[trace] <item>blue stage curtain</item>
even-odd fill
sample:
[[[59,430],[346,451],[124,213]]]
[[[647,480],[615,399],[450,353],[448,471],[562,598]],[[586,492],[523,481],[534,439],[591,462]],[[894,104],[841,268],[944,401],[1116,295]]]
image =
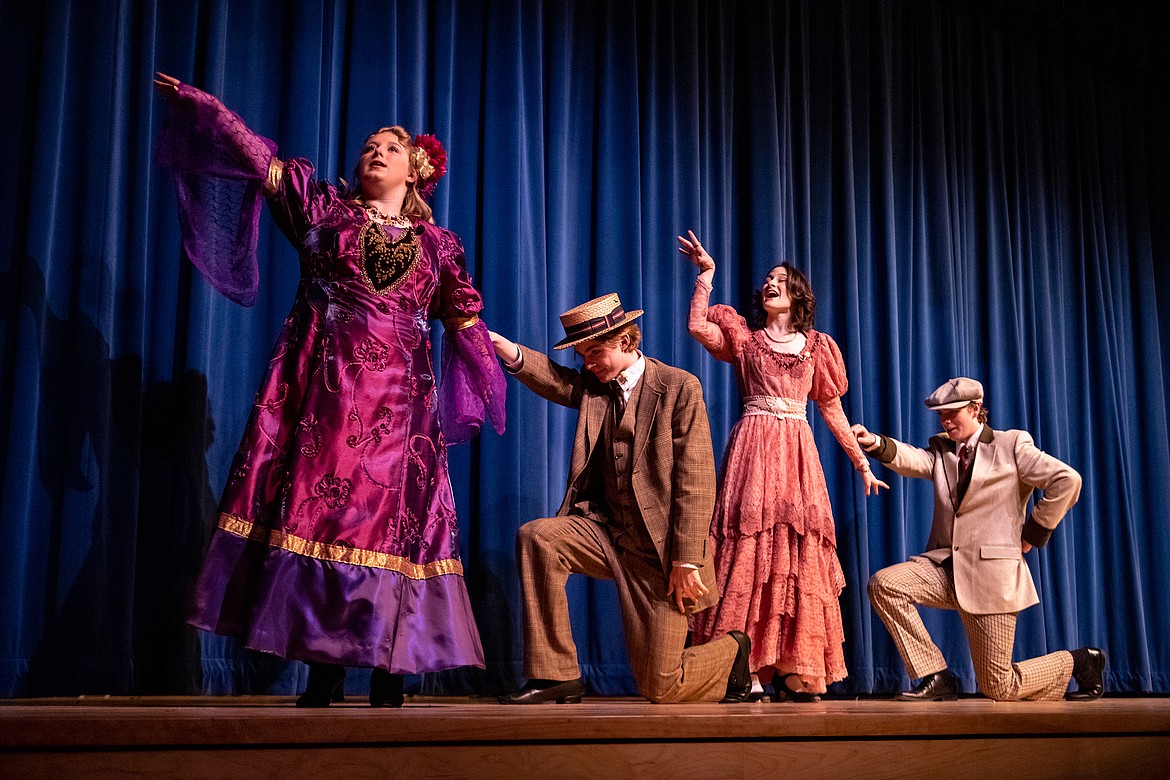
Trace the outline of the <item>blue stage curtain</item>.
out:
[[[646,353],[696,372],[704,384],[717,453],[739,412],[734,376],[687,336],[685,321],[695,271],[675,250],[675,235],[694,227],[719,263],[713,300],[742,307],[771,264],[789,258],[808,273],[818,297],[817,325],[842,345],[851,383],[843,404],[851,420],[919,444],[938,429],[921,400],[944,379],[964,373],[985,382],[993,427],[1029,429],[1040,446],[1081,471],[1085,490],[1044,551],[1029,553],[1042,604],[1020,615],[1016,657],[1093,643],[1108,649],[1110,690],[1170,692],[1170,451],[1167,362],[1170,345],[1170,113],[1163,41],[1131,4],[892,2],[700,2],[696,0],[301,2],[269,0],[2,3],[0,7],[0,161],[0,442],[0,696],[93,693],[296,692],[305,669],[184,626],[183,607],[214,519],[214,508],[264,364],[297,284],[297,257],[266,216],[262,219],[260,299],[247,310],[218,297],[181,256],[171,183],[150,156],[163,107],[149,82],[161,70],[218,95],[288,156],[310,157],[327,179],[345,176],[367,131],[393,121],[443,139],[452,165],[435,198],[438,221],[462,236],[491,327],[540,350],[560,339],[559,312],[611,289],[643,316]],[[411,679],[411,691],[496,693],[518,683],[522,653],[513,542],[519,524],[554,511],[562,494],[575,417],[510,381],[509,428],[451,451],[468,580],[490,667]],[[847,587],[843,596],[849,693],[889,692],[904,684],[904,669],[864,593],[869,574],[923,549],[931,515],[930,485],[887,475],[894,489],[870,499],[815,410],[810,414],[830,487]],[[633,693],[611,585],[574,578],[569,589],[583,676],[594,693]],[[953,614],[931,613],[927,621],[968,691],[975,686],[961,625]]]

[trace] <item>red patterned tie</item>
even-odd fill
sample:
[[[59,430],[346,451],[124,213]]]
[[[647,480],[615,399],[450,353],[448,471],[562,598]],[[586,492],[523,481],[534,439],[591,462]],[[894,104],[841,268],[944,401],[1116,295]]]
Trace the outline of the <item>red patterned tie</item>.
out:
[[[970,450],[967,444],[965,443],[960,446],[959,453],[959,474],[961,475],[966,471],[969,464]]]

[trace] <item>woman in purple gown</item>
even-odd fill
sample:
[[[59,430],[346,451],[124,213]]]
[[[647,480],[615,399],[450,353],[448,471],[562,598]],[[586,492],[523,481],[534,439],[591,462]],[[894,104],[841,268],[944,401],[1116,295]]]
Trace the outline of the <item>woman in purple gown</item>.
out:
[[[234,300],[250,304],[258,281],[255,253],[260,196],[300,256],[301,282],[267,367],[221,500],[218,522],[197,583],[190,622],[200,628],[240,638],[247,647],[309,663],[309,683],[297,706],[326,706],[340,693],[345,665],[372,667],[370,704],[400,706],[403,675],[485,663],[465,586],[457,536],[457,520],[447,466],[447,445],[473,436],[486,414],[503,431],[505,384],[479,315],[482,299],[471,283],[458,236],[434,224],[426,201],[445,168],[445,154],[436,140],[389,126],[369,135],[355,168],[352,192],[315,180],[313,165],[302,159],[279,160],[273,143],[253,133],[215,98],[161,73],[154,82],[170,107],[158,146],[158,161],[175,173],[185,252],[215,286]],[[429,335],[431,318],[444,323],[442,386],[437,388]]]

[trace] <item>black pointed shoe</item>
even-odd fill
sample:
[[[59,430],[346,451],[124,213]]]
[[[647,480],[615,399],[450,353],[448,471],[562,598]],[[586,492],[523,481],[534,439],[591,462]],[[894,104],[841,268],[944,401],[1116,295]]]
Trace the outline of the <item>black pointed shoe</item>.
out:
[[[559,704],[570,703],[581,703],[583,686],[580,678],[566,681],[560,681],[541,679],[529,679],[525,686],[518,691],[499,697],[498,701],[503,704],[541,704],[555,701]]]
[[[960,689],[958,681],[948,668],[943,670],[924,676],[913,690],[900,693],[895,699],[903,701],[950,701],[957,700]]]
[[[1078,684],[1078,691],[1066,693],[1065,698],[1070,701],[1087,701],[1099,698],[1103,695],[1103,674],[1107,659],[1104,651],[1095,647],[1087,647],[1083,649],[1087,655],[1087,660],[1083,668],[1078,675],[1075,666],[1073,676]]]
[[[777,692],[777,701],[790,701],[800,703],[817,703],[822,700],[818,694],[807,691],[802,688],[795,688],[789,685],[788,678],[796,678],[797,683],[800,684],[799,674],[789,673],[788,674],[778,675],[774,678],[774,685]]]
[[[399,674],[393,674],[380,668],[374,668],[371,673],[369,702],[372,707],[402,707],[404,700],[403,676]]]
[[[342,665],[312,662],[308,662],[309,674],[306,690],[296,701],[296,706],[304,708],[319,708],[328,707],[332,701],[341,701],[346,669]]]
[[[749,661],[751,643],[749,638],[742,631],[734,630],[727,634],[737,642],[738,649],[729,674],[726,695],[719,703],[740,703],[746,701],[751,693],[752,683]]]

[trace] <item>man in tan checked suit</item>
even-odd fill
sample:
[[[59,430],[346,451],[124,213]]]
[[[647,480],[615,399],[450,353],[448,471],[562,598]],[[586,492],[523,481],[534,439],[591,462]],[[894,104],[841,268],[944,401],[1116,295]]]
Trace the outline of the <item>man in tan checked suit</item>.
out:
[[[561,366],[492,332],[493,346],[507,369],[542,398],[580,410],[565,496],[556,516],[532,521],[520,528],[516,549],[523,593],[524,671],[529,683],[500,701],[510,704],[580,701],[582,683],[571,630],[565,586],[570,573],[615,580],[631,667],[640,692],[653,702],[744,701],[750,691],[749,639],[739,631],[697,648],[685,648],[688,613],[709,607],[717,600],[711,555],[707,543],[716,485],[712,447],[701,387],[695,376],[642,355],[637,349],[641,334],[634,320],[642,311],[625,312],[616,293],[581,304],[560,317],[567,335],[555,348],[575,347],[585,363],[583,372]]]
[[[932,642],[917,611],[917,605],[957,610],[965,626],[979,688],[994,700],[1055,700],[1065,696],[1070,677],[1076,678],[1080,690],[1066,695],[1071,700],[1095,699],[1103,693],[1104,652],[1092,646],[1011,663],[1017,612],[1040,602],[1023,553],[1046,544],[1053,530],[1079,497],[1081,478],[1074,469],[1036,448],[1029,433],[1019,430],[995,431],[988,426],[981,383],[962,377],[945,382],[925,401],[928,409],[938,412],[945,433],[932,437],[926,450],[871,433],[859,424],[851,428],[863,450],[901,475],[934,480],[934,517],[926,553],[874,573],[868,586],[871,602],[892,636],[911,678],[922,678],[915,688],[897,696],[904,701],[956,699],[960,687],[937,646]],[[1029,517],[1024,518],[1033,488],[1044,491]]]

